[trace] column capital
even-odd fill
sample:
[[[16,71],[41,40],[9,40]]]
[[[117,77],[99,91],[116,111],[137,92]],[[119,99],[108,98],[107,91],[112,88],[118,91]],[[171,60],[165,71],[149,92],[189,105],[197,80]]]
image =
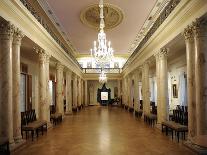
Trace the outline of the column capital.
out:
[[[193,23],[193,30],[195,37],[207,37],[207,20],[205,16],[204,18],[195,19],[197,20],[194,22]]]
[[[187,28],[185,28],[183,32],[183,37],[184,35],[185,40],[193,39],[194,38],[193,27],[194,26],[189,26],[188,24]]]
[[[149,66],[150,62],[150,59],[148,59],[144,61],[143,66],[144,67],[145,66]]]
[[[0,35],[1,39],[10,40],[11,40],[14,33],[15,28],[13,24],[10,24],[12,23],[1,18],[0,19]]]
[[[59,62],[56,63],[56,68],[57,70],[61,70],[61,72],[64,68],[64,65]]]
[[[163,58],[167,57],[169,52],[169,48],[161,48],[159,54],[159,58]]]
[[[24,36],[25,36],[22,31],[18,28],[15,28],[13,36],[13,44],[16,44],[21,45],[21,41]]]
[[[47,54],[44,49],[43,49],[36,47],[35,48],[36,51],[39,55],[39,62],[42,63],[49,63],[50,55]]]
[[[67,75],[72,76],[72,71],[68,69],[67,68],[66,74],[69,74]]]
[[[72,74],[74,79],[77,79],[77,75],[73,72]]]

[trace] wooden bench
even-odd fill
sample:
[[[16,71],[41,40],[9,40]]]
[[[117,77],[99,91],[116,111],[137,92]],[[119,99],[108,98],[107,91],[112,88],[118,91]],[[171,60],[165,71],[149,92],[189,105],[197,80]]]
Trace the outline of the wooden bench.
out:
[[[33,140],[35,132],[38,138],[38,131],[40,130],[42,131],[42,135],[43,135],[44,127],[45,127],[47,131],[47,121],[42,120],[38,120],[36,119],[36,115],[35,110],[28,110],[30,111],[21,112],[21,126],[22,138],[23,136],[23,131],[27,132],[26,133],[26,138],[27,140],[28,132],[31,132],[32,138],[32,142]]]
[[[142,116],[143,111],[141,110],[139,111],[135,111],[135,116],[139,118],[143,117]]]
[[[133,107],[129,107],[129,112],[132,113],[134,112],[134,108]]]
[[[9,142],[5,142],[1,144],[0,145],[0,155],[10,155]]]
[[[154,126],[157,121],[157,115],[153,114],[144,114],[144,122],[148,123],[149,125]]]
[[[185,134],[188,130],[188,127],[184,125],[182,125],[173,121],[165,121],[163,122],[162,123],[162,132],[164,132],[163,126],[164,128],[165,126],[165,131],[167,136],[168,134],[168,129],[171,129],[172,133],[172,140],[173,138],[174,132],[175,130],[175,134],[177,137],[178,143],[179,141],[179,136],[181,132],[182,134],[183,139],[185,139]]]
[[[50,107],[50,121],[55,125],[60,122],[62,122],[62,114],[61,113],[57,113],[55,109],[55,107],[56,106],[52,105]]]

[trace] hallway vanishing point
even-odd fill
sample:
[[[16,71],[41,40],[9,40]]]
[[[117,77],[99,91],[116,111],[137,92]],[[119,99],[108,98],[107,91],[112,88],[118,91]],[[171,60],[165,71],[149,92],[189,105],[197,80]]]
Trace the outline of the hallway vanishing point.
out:
[[[39,137],[32,142],[30,138],[24,147],[20,149],[13,153],[15,155],[136,155],[143,155],[148,154],[153,155],[160,154],[177,155],[181,154],[184,155],[189,155],[194,153],[189,150],[183,146],[182,142],[178,143],[171,140],[171,138],[166,136],[162,134],[160,130],[156,128],[152,128],[142,122],[144,120],[135,118],[129,113],[118,107],[105,107],[95,106],[93,107],[88,107],[84,108],[81,112],[73,115],[66,116],[61,124],[51,129],[44,135]]]

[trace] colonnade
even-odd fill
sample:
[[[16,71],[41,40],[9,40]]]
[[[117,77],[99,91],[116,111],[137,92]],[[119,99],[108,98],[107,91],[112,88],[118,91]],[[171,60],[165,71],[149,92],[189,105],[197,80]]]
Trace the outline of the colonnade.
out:
[[[0,125],[3,127],[0,127],[0,141],[1,143],[7,141],[11,144],[18,143],[22,140],[21,135],[21,119],[19,107],[20,107],[20,96],[19,92],[20,86],[20,49],[21,41],[24,36],[22,32],[17,28],[9,22],[2,19],[0,19],[0,24],[1,22],[0,29],[0,72],[0,111],[1,109],[0,116]]]
[[[190,139],[197,135],[203,135],[207,133],[207,108],[206,93],[207,83],[206,79],[207,75],[206,71],[207,65],[207,44],[206,46],[207,38],[207,19],[205,18],[201,18],[199,19],[198,19],[190,25],[185,29],[183,34],[185,38],[186,49],[187,69],[187,86],[188,114],[188,120],[189,136],[188,136]]]
[[[2,18],[0,20],[0,73],[0,143],[9,142],[11,147],[15,146],[15,144],[23,142],[21,132],[21,125],[20,102],[20,77],[21,73],[20,68],[20,50],[22,39],[25,35],[20,30],[8,21],[7,21]],[[85,81],[74,72],[69,69],[59,62],[57,62],[56,67],[56,111],[63,114],[71,114],[73,109],[76,110],[84,105],[87,105],[87,95],[83,95],[85,93],[87,94],[87,81]],[[50,126],[50,102],[49,85],[50,75],[50,60],[51,56],[48,51],[46,51],[40,47],[36,47],[35,49],[38,54],[38,64],[39,68],[38,79],[38,89],[39,95],[37,96],[39,101],[37,106],[36,113],[38,113],[39,119],[45,120],[48,122],[48,126]],[[63,87],[66,80],[66,109],[64,113],[63,92]],[[65,81],[64,78],[64,72],[65,74]]]
[[[206,94],[207,84],[207,74],[206,70],[207,66],[207,27],[207,20],[205,17],[198,19],[186,28],[183,33],[185,39],[186,49],[187,71],[187,93],[188,115],[188,119],[189,139],[197,135],[203,135],[207,133],[207,103],[206,99],[207,93]],[[149,66],[150,62],[148,57],[145,62],[136,69],[123,77],[123,103],[128,109],[132,104],[131,98],[134,98],[134,111],[140,111],[140,98],[139,93],[138,82],[141,81],[142,83],[142,90],[141,90],[143,102],[143,113],[146,114],[150,113],[150,101],[149,78]],[[159,124],[164,121],[169,119],[169,113],[168,80],[168,54],[171,50],[167,48],[161,48],[160,51],[156,52],[153,56],[156,62],[156,71],[157,93],[157,123]],[[134,80],[134,95],[131,94],[129,88],[131,88],[131,84],[132,80]],[[140,79],[139,73],[142,75]],[[134,79],[130,78],[134,75]]]

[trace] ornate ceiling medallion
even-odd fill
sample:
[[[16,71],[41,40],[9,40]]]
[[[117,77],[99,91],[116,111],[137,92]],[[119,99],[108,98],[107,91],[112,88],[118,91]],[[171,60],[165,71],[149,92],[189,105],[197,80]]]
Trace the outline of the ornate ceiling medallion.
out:
[[[119,25],[122,21],[124,16],[122,10],[116,6],[109,4],[104,4],[104,13],[105,27],[106,31],[107,29],[111,29]],[[81,11],[80,18],[82,23],[90,27],[98,30],[99,29],[100,19],[99,10],[99,6],[98,4],[94,4]]]

